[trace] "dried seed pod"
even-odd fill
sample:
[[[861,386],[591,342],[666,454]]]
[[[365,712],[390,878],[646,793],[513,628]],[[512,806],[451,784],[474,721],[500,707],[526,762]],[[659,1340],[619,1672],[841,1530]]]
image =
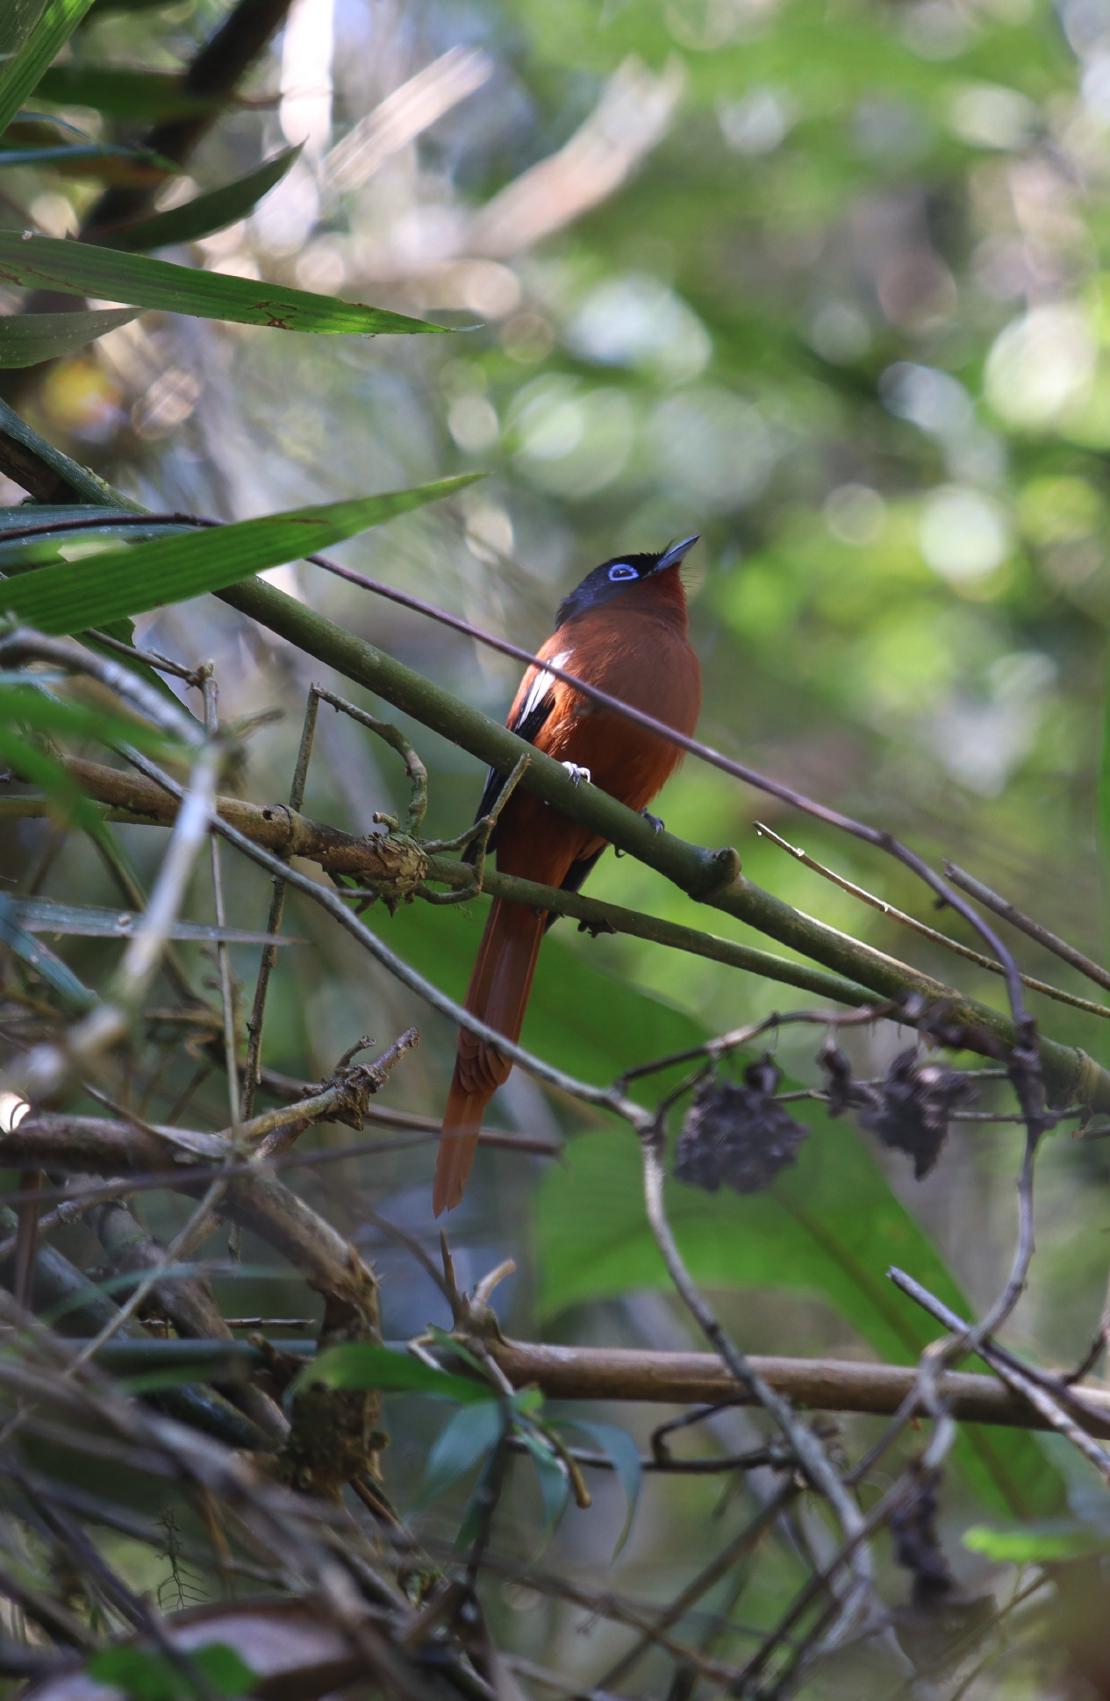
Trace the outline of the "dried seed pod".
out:
[[[793,1162],[809,1131],[791,1117],[772,1097],[781,1075],[767,1057],[746,1069],[743,1086],[708,1076],[699,1085],[679,1139],[674,1170],[675,1179],[715,1192],[723,1183],[744,1194],[768,1188],[781,1170]]]
[[[934,1167],[948,1132],[950,1112],[970,1096],[970,1085],[963,1075],[938,1063],[919,1063],[914,1047],[895,1057],[873,1102],[861,1105],[857,1112],[860,1125],[872,1131],[888,1147],[906,1152],[913,1158],[915,1179],[921,1179]]]

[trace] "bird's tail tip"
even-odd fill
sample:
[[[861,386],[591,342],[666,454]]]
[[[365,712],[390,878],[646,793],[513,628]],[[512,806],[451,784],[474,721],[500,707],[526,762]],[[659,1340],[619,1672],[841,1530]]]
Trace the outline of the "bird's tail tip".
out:
[[[442,1128],[433,1184],[433,1212],[436,1217],[456,1207],[461,1201],[473,1163],[479,1139],[481,1107],[475,1110],[468,1104],[452,1106]]]

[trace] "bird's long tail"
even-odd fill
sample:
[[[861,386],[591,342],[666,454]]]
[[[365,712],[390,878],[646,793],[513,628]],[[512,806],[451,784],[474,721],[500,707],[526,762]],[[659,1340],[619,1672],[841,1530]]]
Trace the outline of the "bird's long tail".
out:
[[[518,904],[497,900],[491,909],[465,1000],[466,1008],[511,1041],[519,1037],[547,916]],[[511,1073],[511,1063],[493,1046],[462,1029],[444,1120],[434,1179],[433,1206],[436,1215],[459,1204],[474,1158],[483,1111],[495,1091]]]

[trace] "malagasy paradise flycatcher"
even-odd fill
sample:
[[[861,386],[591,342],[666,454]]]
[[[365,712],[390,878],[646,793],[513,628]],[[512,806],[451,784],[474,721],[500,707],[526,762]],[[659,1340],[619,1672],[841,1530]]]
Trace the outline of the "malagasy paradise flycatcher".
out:
[[[561,604],[554,633],[537,653],[539,657],[688,736],[695,731],[701,700],[701,666],[688,640],[685,592],[679,570],[696,534],[659,553],[616,557],[595,568]],[[534,663],[526,670],[505,724],[515,733],[636,811],[644,810],[677,766],[682,753],[676,745],[594,701]],[[519,1037],[548,913],[498,898],[490,910],[466,996],[466,1008],[512,1042]],[[491,839],[500,871],[571,891],[579,888],[606,845],[595,832],[561,814],[519,787],[506,802]],[[494,1092],[508,1077],[512,1065],[496,1047],[463,1029],[460,1035],[435,1172],[433,1203],[436,1215],[459,1204],[474,1158],[483,1112]],[[477,811],[479,818],[489,812],[505,782],[505,775],[491,771]]]

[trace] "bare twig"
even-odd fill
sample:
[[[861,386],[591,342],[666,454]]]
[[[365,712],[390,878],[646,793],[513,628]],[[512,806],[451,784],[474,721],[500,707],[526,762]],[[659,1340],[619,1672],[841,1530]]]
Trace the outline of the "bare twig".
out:
[[[943,864],[946,874],[953,883],[965,890],[978,901],[1102,988],[1110,991],[1110,971],[1065,941],[957,865],[947,861]],[[1103,1014],[1107,1013],[1103,1007],[1098,1007]]]
[[[994,974],[1003,974],[1003,968],[997,960],[977,951],[880,898],[819,861],[803,849],[790,843],[761,821],[752,823],[758,834],[785,851],[798,862],[883,915],[936,944]],[[1020,979],[1028,989],[1101,1018],[1110,1019],[1110,1008],[1023,973]],[[947,876],[983,902],[982,889],[974,890],[966,884],[953,864],[945,862],[944,866]]]
[[[1098,1407],[1092,1405],[1092,1394],[1086,1390],[1081,1394],[1063,1379],[1032,1374],[1018,1363],[1011,1354],[998,1348],[985,1335],[977,1341],[975,1349],[1009,1388],[1026,1399],[1048,1426],[1063,1434],[1100,1473],[1110,1483],[1110,1452],[1094,1443],[1088,1430],[1103,1434]],[[959,1337],[966,1335],[971,1327],[920,1284],[900,1270],[891,1268],[889,1276],[896,1286]]]

